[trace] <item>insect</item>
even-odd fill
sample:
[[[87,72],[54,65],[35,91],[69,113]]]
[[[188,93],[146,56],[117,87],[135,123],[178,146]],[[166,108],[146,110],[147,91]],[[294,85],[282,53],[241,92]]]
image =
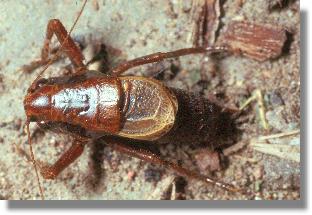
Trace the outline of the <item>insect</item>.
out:
[[[59,20],[55,19],[49,21],[40,64],[48,63],[49,43],[54,33],[61,44],[61,49],[69,58],[74,68],[73,74],[62,77],[39,78],[42,73],[35,79],[29,88],[24,100],[24,106],[28,127],[30,122],[35,122],[42,128],[65,133],[72,135],[75,139],[70,148],[51,166],[40,167],[40,172],[44,179],[54,179],[83,153],[84,148],[87,143],[101,139],[111,148],[127,155],[152,163],[164,166],[173,170],[180,175],[193,179],[197,179],[233,192],[241,190],[228,184],[223,183],[184,168],[174,163],[165,160],[148,150],[133,145],[133,141],[146,141],[153,144],[207,143],[216,139],[233,128],[232,112],[198,95],[181,90],[167,87],[161,82],[152,78],[135,76],[121,76],[124,72],[133,67],[190,54],[216,53],[226,51],[226,47],[205,47],[187,48],[164,53],[156,53],[125,62],[112,69],[108,75],[94,71],[89,71],[83,61],[83,55]],[[36,169],[37,165],[31,150],[32,159]],[[28,128],[29,143],[31,147],[31,142]]]

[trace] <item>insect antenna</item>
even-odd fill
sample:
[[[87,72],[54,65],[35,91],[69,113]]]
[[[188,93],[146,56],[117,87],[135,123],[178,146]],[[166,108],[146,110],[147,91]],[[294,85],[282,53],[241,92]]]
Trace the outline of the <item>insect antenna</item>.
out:
[[[27,118],[26,124],[27,130],[28,142],[30,149],[31,160],[32,160],[34,168],[35,168],[36,175],[39,188],[40,192],[40,194],[43,201],[44,199],[44,195],[43,188],[42,188],[38,172],[38,170],[36,162],[33,151],[32,146],[32,144],[30,134],[29,126],[30,122],[29,118]]]
[[[43,74],[59,55],[64,45],[68,40],[80,17],[81,16],[84,9],[88,0],[84,0],[83,4],[72,26],[65,39],[61,44],[59,49],[52,57],[49,61],[39,73],[36,78],[32,83],[28,89],[28,92],[32,90],[30,89],[34,89],[34,85],[36,84],[39,79]],[[32,147],[32,146],[29,127],[30,121],[30,120],[28,117],[26,123],[27,129],[28,141],[30,148],[30,153],[32,162],[35,169],[37,180],[42,200],[44,200],[44,192],[42,187],[41,184],[38,172],[37,163],[35,159]]]

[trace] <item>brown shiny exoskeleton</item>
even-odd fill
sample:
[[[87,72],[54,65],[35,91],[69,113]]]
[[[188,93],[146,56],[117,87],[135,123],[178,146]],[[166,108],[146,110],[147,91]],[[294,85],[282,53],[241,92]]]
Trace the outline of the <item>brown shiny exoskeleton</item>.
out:
[[[69,76],[44,79],[36,79],[30,87],[24,101],[24,106],[28,122],[37,122],[40,127],[65,131],[73,136],[76,140],[54,165],[47,167],[40,167],[40,172],[45,179],[54,179],[63,170],[80,156],[87,142],[102,138],[107,145],[118,151],[143,160],[149,162],[162,165],[174,170],[179,174],[191,178],[195,178],[231,191],[238,191],[231,186],[217,181],[213,179],[188,170],[178,165],[164,160],[157,155],[147,150],[133,147],[129,141],[141,140],[153,143],[206,143],[212,140],[230,127],[230,113],[220,106],[198,95],[180,90],[167,87],[160,81],[150,78],[134,76],[121,76],[121,74],[130,68],[148,63],[157,62],[165,59],[184,55],[202,53],[212,53],[224,51],[223,47],[190,48],[164,53],[157,53],[125,62],[110,71],[110,76],[94,71],[88,71],[83,62],[83,57],[80,50],[73,41],[59,20],[50,20],[47,29],[47,35],[42,54],[42,59],[35,64],[38,65],[44,64],[48,61],[49,43],[54,33],[60,42],[62,51],[68,56],[74,66],[74,74]]]

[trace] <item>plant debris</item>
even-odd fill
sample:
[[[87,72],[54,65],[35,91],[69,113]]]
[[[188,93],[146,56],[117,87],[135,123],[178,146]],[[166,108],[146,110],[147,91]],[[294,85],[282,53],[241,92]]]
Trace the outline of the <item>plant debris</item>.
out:
[[[277,26],[272,26],[259,24],[243,21],[234,21],[229,24],[225,31],[222,35],[220,40],[222,44],[228,45],[232,50],[239,52],[245,56],[261,62],[279,57],[282,53],[283,48],[285,43],[287,39],[286,31],[284,28]]]
[[[162,197],[168,193],[172,194],[171,193],[172,185],[175,179],[175,177],[175,176],[173,175],[169,176],[158,183],[156,188],[155,189],[153,193],[151,193],[147,199],[148,200],[160,200],[164,198],[165,197]]]
[[[257,103],[259,110],[259,117],[263,128],[267,130],[269,130],[269,126],[267,120],[265,116],[265,111],[266,113],[265,107],[261,90],[257,89],[253,92],[253,95],[246,100],[240,107],[239,110],[241,111],[252,102],[255,101],[257,101]]]
[[[219,28],[220,24],[220,1],[218,0],[203,0],[198,0],[200,1],[195,1],[196,5],[201,4],[201,10],[198,14],[197,12],[198,17],[196,17],[196,22],[194,33],[194,42],[193,42],[195,46],[203,46],[205,47],[210,46],[214,44],[216,39],[216,34]]]
[[[269,140],[277,138],[284,138],[300,134],[300,130],[293,130],[295,131],[286,132],[265,136],[261,136],[257,138],[255,138],[251,140],[251,145],[254,150],[267,154],[273,155],[281,158],[297,162],[299,163],[300,161],[300,145],[279,144],[272,144],[268,143]]]

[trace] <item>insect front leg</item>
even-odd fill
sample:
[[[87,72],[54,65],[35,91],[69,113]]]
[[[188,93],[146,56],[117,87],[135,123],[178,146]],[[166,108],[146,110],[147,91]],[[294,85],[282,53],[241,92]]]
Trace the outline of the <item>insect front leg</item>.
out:
[[[140,159],[154,164],[163,166],[169,169],[173,170],[177,173],[182,176],[186,176],[187,178],[200,180],[206,183],[214,185],[231,192],[242,192],[242,190],[236,188],[228,184],[216,181],[216,180],[206,176],[201,175],[193,171],[191,171],[180,166],[176,164],[162,159],[157,155],[147,150],[132,147],[127,144],[123,143],[120,139],[114,138],[108,138],[104,139],[107,145],[115,150],[128,155],[132,157],[135,157]]]
[[[124,72],[131,68],[142,65],[161,61],[168,58],[173,58],[181,56],[193,54],[208,53],[215,53],[219,52],[228,51],[229,50],[225,47],[197,47],[193,48],[189,48],[181,49],[175,51],[162,53],[162,52],[155,53],[150,55],[148,55],[131,60],[123,63],[119,65],[111,70],[111,74],[116,75],[120,75]]]
[[[25,71],[31,71],[52,61],[51,63],[59,59],[59,56],[53,57],[55,58],[50,59],[49,56],[51,52],[50,47],[50,43],[53,36],[55,34],[57,38],[61,45],[60,47],[63,52],[67,55],[74,66],[78,71],[85,69],[85,65],[83,63],[84,58],[80,50],[77,46],[73,40],[68,34],[63,24],[57,19],[53,19],[48,22],[46,33],[46,36],[42,50],[41,55],[41,59],[37,61],[32,62],[31,64],[23,67],[24,72]]]
[[[49,166],[43,166],[43,167],[39,165],[41,174],[45,179],[54,179],[66,168],[78,158],[82,153],[86,142],[76,141],[75,141],[69,149],[63,154],[61,156],[53,165]]]

